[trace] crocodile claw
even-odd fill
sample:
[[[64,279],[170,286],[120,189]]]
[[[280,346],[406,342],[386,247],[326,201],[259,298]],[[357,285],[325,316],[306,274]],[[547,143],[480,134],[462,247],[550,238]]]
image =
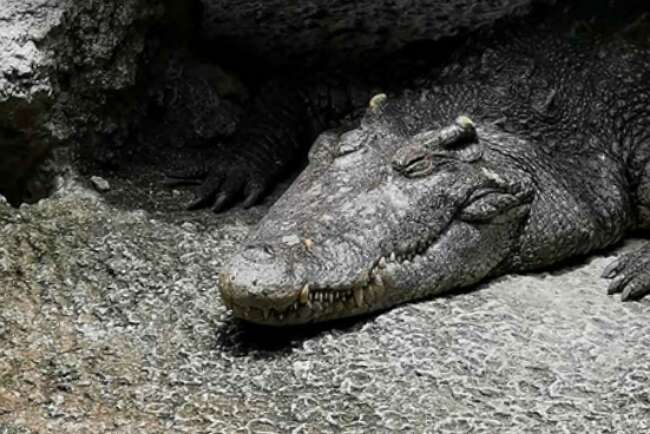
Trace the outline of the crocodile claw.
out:
[[[636,251],[625,254],[610,264],[603,272],[603,277],[610,279],[614,279],[608,287],[608,294],[612,294],[621,293],[621,298],[623,301],[640,299],[650,293],[650,244],[649,244]]]
[[[185,207],[189,210],[195,210],[210,207],[216,213],[224,211],[236,205],[240,200],[245,208],[249,208],[257,204],[263,199],[271,184],[271,180],[261,171],[254,168],[242,161],[234,159],[230,161],[222,160],[213,163],[210,170],[202,172],[194,166],[182,171],[166,173],[166,179],[162,182],[168,186],[197,186],[194,190],[194,199]]]

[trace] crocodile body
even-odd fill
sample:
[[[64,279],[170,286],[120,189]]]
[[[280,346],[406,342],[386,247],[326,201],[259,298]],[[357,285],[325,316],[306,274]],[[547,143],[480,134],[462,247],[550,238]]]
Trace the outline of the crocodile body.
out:
[[[311,149],[308,167],[268,213],[219,277],[223,299],[237,317],[262,324],[281,325],[329,320],[367,313],[473,285],[491,276],[538,269],[614,245],[632,230],[648,229],[650,221],[650,50],[617,38],[604,40],[586,35],[537,32],[496,40],[481,49],[473,47],[456,67],[418,81],[412,90],[374,97],[356,129],[332,131],[321,134]],[[612,264],[603,275],[614,279],[609,292],[621,292],[623,299],[636,299],[650,293],[649,246]]]

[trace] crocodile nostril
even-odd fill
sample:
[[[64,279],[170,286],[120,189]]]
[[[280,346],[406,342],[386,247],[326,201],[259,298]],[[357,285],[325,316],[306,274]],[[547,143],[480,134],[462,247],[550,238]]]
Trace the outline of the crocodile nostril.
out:
[[[274,259],[275,255],[274,249],[271,245],[267,244],[259,244],[255,245],[247,246],[244,250],[242,254],[246,259],[253,262],[262,263],[269,262]]]

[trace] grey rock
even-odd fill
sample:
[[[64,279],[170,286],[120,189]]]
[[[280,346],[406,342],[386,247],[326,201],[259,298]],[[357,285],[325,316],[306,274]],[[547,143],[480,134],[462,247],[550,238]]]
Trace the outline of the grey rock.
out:
[[[100,192],[105,192],[110,190],[110,183],[105,179],[101,177],[97,176],[91,176],[90,180],[95,189]]]
[[[125,97],[135,81],[139,55],[143,50],[145,33],[149,23],[162,12],[156,2],[143,0],[89,1],[85,2],[45,0],[4,0],[0,9],[0,148],[0,190],[13,204],[23,200],[36,200],[48,193],[53,175],[49,171],[54,167],[40,166],[46,173],[34,173],[54,147],[64,142],[68,145],[76,143],[82,138],[86,141],[93,141],[97,135],[115,133],[129,118],[129,108],[118,107],[115,101]]]
[[[432,41],[489,26],[506,17],[519,17],[525,15],[533,4],[552,4],[556,0],[455,0],[451,1],[441,0],[408,1],[402,0],[365,0],[352,2],[344,0],[315,0],[294,2],[285,0],[269,0],[265,1],[249,0],[201,0],[205,11],[203,17],[203,31],[206,36],[227,44],[231,43],[245,53],[273,65],[292,63],[324,62],[333,65],[354,63],[393,53],[415,41]]]

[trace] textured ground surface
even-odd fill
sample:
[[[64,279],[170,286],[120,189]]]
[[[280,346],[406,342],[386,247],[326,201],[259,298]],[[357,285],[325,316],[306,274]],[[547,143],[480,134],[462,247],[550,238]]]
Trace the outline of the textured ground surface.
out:
[[[95,194],[71,185],[57,197],[16,211],[0,203],[0,433],[212,433],[229,432],[310,433],[420,432],[443,433],[638,433],[650,430],[650,300],[626,304],[605,295],[606,283],[597,276],[613,255],[597,257],[540,275],[503,277],[471,292],[397,308],[376,316],[326,327],[294,330],[255,328],[233,321],[220,301],[215,283],[220,266],[264,212],[264,206],[250,212],[234,211],[216,218],[209,213],[178,212],[179,202],[189,199],[185,193],[158,189],[155,175],[134,179],[109,178],[112,188],[99,202]],[[628,250],[641,242],[634,240],[622,248]]]

